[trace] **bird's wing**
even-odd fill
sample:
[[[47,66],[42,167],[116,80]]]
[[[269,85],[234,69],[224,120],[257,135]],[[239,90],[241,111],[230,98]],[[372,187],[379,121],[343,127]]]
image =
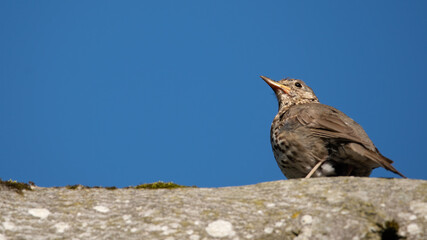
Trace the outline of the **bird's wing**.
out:
[[[393,161],[382,155],[377,149],[361,126],[349,117],[335,108],[321,104],[311,105],[313,106],[306,106],[301,105],[300,109],[295,108],[296,112],[290,114],[294,117],[294,119],[304,126],[309,128],[309,130],[313,136],[317,136],[323,138],[330,138],[349,143],[348,148],[366,157],[379,164],[386,169],[406,178],[406,177],[392,166]]]
[[[295,116],[297,121],[301,124],[309,128],[311,133],[315,136],[326,138],[331,138],[347,142],[353,142],[358,143],[371,150],[375,150],[375,147],[365,132],[360,125],[340,111],[326,105],[320,104],[315,104],[316,107],[302,108]]]

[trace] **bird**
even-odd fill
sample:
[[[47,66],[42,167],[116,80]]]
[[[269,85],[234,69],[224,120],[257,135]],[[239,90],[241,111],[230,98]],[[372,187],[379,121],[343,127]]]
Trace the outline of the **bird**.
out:
[[[393,161],[382,155],[361,126],[347,115],[335,108],[321,103],[311,88],[303,81],[299,79],[287,78],[277,81],[264,76],[259,76],[274,90],[278,103],[278,112],[271,125],[270,139],[273,152],[278,165],[282,172],[288,179],[301,178],[347,176],[369,177],[373,169],[380,167],[406,178],[405,176],[392,166]]]

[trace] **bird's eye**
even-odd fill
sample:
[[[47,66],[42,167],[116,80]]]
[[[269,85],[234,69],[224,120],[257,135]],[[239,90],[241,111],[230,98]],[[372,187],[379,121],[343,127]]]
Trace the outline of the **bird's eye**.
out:
[[[296,87],[301,88],[303,86],[298,82],[296,82],[295,85]]]

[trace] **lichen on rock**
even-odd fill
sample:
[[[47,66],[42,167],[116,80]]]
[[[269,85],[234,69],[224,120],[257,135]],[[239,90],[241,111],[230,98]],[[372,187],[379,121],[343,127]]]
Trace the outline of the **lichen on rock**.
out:
[[[185,187],[161,188],[175,185],[154,184],[150,186],[157,190],[133,187],[118,189],[112,191],[102,187],[92,188],[79,186],[70,188],[63,187],[55,188],[34,187],[22,195],[4,188],[0,192],[0,239],[185,239],[198,240],[207,239],[378,239],[427,239],[425,231],[427,227],[427,198],[426,194],[427,182],[423,180],[338,177],[330,178],[298,179],[261,183],[253,185],[221,188],[197,188]]]

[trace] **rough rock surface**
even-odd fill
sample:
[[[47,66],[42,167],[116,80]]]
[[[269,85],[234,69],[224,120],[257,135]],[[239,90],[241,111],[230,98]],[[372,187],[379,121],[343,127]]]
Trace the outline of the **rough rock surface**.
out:
[[[289,180],[269,182],[246,186],[218,188],[190,188],[150,190],[146,189],[86,189],[48,188],[34,187],[33,191],[24,190],[22,194],[4,189],[0,190],[0,240],[7,239],[164,239],[168,240],[179,239],[201,240],[206,239],[392,239],[403,237],[407,239],[426,239],[427,219],[427,181],[402,179],[348,178],[342,177]]]

